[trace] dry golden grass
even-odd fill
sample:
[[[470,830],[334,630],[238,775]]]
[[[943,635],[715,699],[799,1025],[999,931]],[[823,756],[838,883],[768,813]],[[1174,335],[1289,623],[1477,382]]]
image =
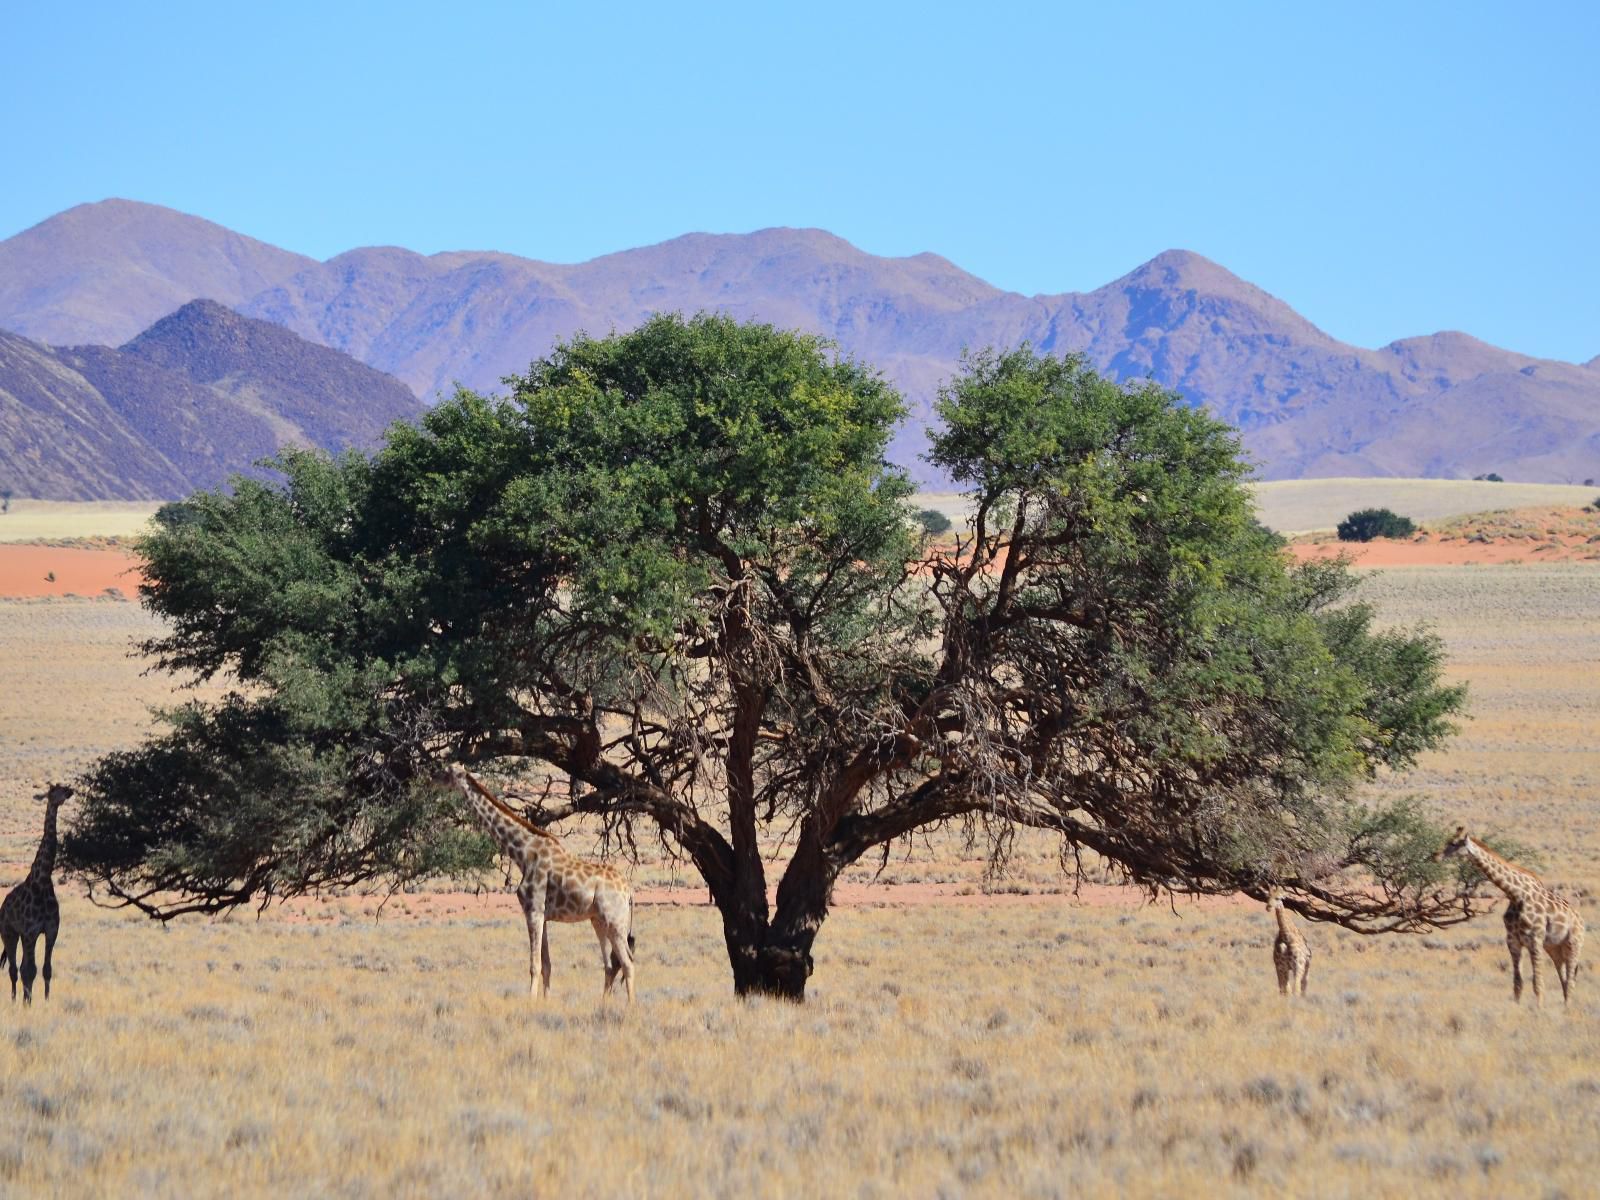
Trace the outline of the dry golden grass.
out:
[[[1262,523],[1286,536],[1330,530],[1352,512],[1373,507],[1388,508],[1421,524],[1471,514],[1534,506],[1579,507],[1591,503],[1600,488],[1589,486],[1428,479],[1334,478],[1267,482],[1253,485]]]
[[[0,542],[63,541],[80,539],[131,538],[143,532],[150,518],[160,506],[159,502],[134,502],[112,501],[78,502],[12,499],[9,513],[0,516]]]
[[[1591,996],[1570,1013],[1513,1008],[1496,928],[1422,941],[1341,938],[1315,930],[1310,998],[1286,1002],[1275,993],[1266,914],[1076,908],[1060,903],[997,911],[924,908],[841,910],[821,937],[812,999],[803,1007],[730,998],[715,917],[705,908],[640,912],[641,1000],[631,1011],[597,1005],[599,974],[586,929],[557,928],[555,996],[538,1008],[526,998],[525,941],[512,921],[299,925],[245,920],[162,929],[69,904],[55,998],[8,1012],[0,1041],[0,1191],[21,1195],[774,1195],[1361,1194],[1588,1195],[1600,1160],[1591,1120],[1600,1086],[1600,1033]]]
[[[1418,522],[1435,523],[1468,515],[1531,507],[1576,508],[1591,504],[1600,492],[1600,486],[1591,486],[1426,479],[1365,478],[1333,478],[1266,482],[1251,484],[1262,523],[1287,536],[1332,531],[1350,512],[1373,507],[1389,508]],[[951,492],[922,492],[915,497],[916,507],[939,509],[961,528],[968,519],[970,506],[963,494]]]
[[[1364,938],[1312,926],[1311,997],[1299,1004],[1276,996],[1267,914],[1259,909],[1080,904],[1046,895],[986,908],[943,904],[838,909],[820,935],[811,1000],[803,1007],[733,1000],[716,915],[706,907],[644,906],[638,914],[640,1001],[631,1012],[597,1005],[601,974],[588,930],[564,925],[554,930],[555,996],[541,1009],[528,1002],[526,937],[509,903],[445,908],[398,896],[375,923],[351,900],[168,928],[91,907],[67,885],[54,998],[25,1011],[0,1003],[0,1195],[725,1195],[1210,1195],[1588,1195],[1600,1163],[1593,1114],[1600,1099],[1600,991],[1584,969],[1571,1010],[1514,1008],[1498,919],[1426,938]],[[1452,675],[1473,685],[1473,718],[1456,744],[1390,787],[1419,792],[1444,815],[1514,830],[1544,855],[1547,876],[1580,892],[1593,926],[1600,868],[1600,568],[1576,565],[1391,570],[1369,588],[1386,621],[1432,620],[1449,643]],[[7,887],[31,854],[40,809],[26,798],[36,785],[136,736],[168,685],[120,654],[150,624],[131,603],[0,604],[0,864]],[[895,852],[884,878],[982,888],[982,859],[947,834]],[[1003,891],[1060,889],[1050,843],[1024,839]],[[659,857],[635,874],[655,886],[675,874]]]

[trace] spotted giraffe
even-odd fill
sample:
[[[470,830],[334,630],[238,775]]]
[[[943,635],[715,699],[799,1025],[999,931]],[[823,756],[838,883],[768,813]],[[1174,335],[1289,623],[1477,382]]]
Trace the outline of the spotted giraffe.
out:
[[[1524,949],[1529,953],[1535,1004],[1542,1007],[1541,948],[1548,953],[1556,967],[1565,1003],[1570,1002],[1570,988],[1577,970],[1585,933],[1585,924],[1574,906],[1530,871],[1499,856],[1460,827],[1434,858],[1468,857],[1509,900],[1503,916],[1512,963],[1514,1000],[1520,1003],[1523,987],[1521,960]]]
[[[1273,945],[1273,959],[1281,995],[1306,995],[1311,958],[1310,946],[1294,921],[1291,913],[1285,908],[1282,894],[1274,888],[1269,894],[1267,908],[1276,918],[1277,932]]]
[[[599,940],[605,976],[603,995],[609,993],[620,972],[630,1004],[634,999],[634,984],[631,888],[621,874],[610,866],[580,859],[567,851],[555,835],[522,819],[462,767],[453,765],[439,782],[459,791],[478,820],[523,873],[517,892],[526,919],[530,942],[531,994],[536,1000],[548,992],[551,972],[547,922],[590,922]]]
[[[45,940],[43,967],[44,996],[50,998],[53,948],[59,932],[59,906],[55,895],[52,878],[57,846],[57,813],[60,806],[74,794],[66,785],[52,784],[46,792],[33,797],[46,803],[44,832],[28,876],[8,893],[0,906],[0,961],[7,963],[14,1001],[16,996],[19,971],[18,948],[21,944],[20,974],[22,979],[24,1004],[31,1004],[33,982],[36,974],[35,953],[37,940],[42,933]]]

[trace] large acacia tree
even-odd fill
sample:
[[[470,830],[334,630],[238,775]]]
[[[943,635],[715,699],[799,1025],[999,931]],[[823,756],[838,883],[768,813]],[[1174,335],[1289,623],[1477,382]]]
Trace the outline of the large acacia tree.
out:
[[[958,550],[928,551],[904,474],[883,459],[902,401],[879,376],[804,335],[706,316],[656,318],[633,333],[561,344],[497,401],[462,391],[369,456],[284,455],[278,482],[243,480],[165,508],[139,548],[147,564],[142,601],[168,624],[144,649],[163,667],[237,681],[225,700],[175,709],[163,736],[96,764],[64,852],[101,896],[166,918],[370,880],[393,882],[486,864],[490,850],[428,779],[445,760],[525,777],[530,815],[547,823],[595,813],[623,848],[649,830],[694,865],[721,914],[736,989],[801,997],[838,873],[875,849],[928,825],[965,820],[1000,846],[1018,824],[1056,831],[1072,863],[1088,852],[1152,889],[1261,894],[1276,883],[1303,914],[1365,931],[1423,929],[1465,918],[1471,905],[1427,863],[1441,836],[1408,804],[1363,804],[1359,785],[1444,739],[1462,693],[1440,683],[1441,646],[1427,634],[1377,632],[1340,564],[1293,567],[1253,516],[1238,441],[1228,428],[1153,384],[1117,386],[1076,358],[1037,357],[1028,350],[973,355],[941,396],[932,460],[970,494],[974,519]],[[765,839],[788,844],[771,904]]]

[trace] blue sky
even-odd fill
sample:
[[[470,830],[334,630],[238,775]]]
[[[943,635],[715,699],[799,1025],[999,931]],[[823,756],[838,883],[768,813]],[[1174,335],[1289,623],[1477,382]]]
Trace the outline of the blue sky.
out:
[[[1093,289],[1170,246],[1197,250],[1279,296],[1333,335],[1364,346],[1448,328],[1539,356],[1584,360],[1600,352],[1600,6],[1575,4],[1101,5],[720,4],[666,5],[420,3],[76,4],[9,6],[0,84],[0,238],[77,203],[115,195],[167,205],[317,258],[369,243],[421,250],[492,249],[568,263],[694,231],[740,232],[773,225],[822,226],[879,255],[934,251],[995,284],[1027,293]]]

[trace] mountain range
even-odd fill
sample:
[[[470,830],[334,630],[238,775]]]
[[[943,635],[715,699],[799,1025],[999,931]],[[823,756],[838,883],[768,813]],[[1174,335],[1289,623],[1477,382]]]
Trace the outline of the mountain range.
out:
[[[391,421],[419,416],[423,407],[406,385],[337,351],[307,341],[279,326],[240,315],[210,300],[190,301],[120,347],[85,345],[57,348],[0,331],[0,486],[23,496],[50,499],[169,499],[215,483],[288,445],[333,449],[373,445]]]
[[[1265,479],[1343,475],[1466,476],[1494,471],[1508,478],[1562,481],[1600,475],[1600,356],[1584,365],[1532,358],[1449,331],[1366,350],[1334,340],[1286,304],[1199,255],[1173,249],[1095,291],[1029,297],[997,289],[932,253],[897,259],[872,256],[821,230],[771,229],[743,235],[694,234],[573,265],[550,264],[494,252],[451,252],[425,256],[391,246],[356,249],[319,263],[169,209],[114,199],[74,208],[0,243],[0,326],[42,342],[122,341],[189,299],[203,296],[358,359],[430,398],[459,384],[487,391],[577,330],[600,334],[633,327],[655,311],[713,309],[825,335],[847,353],[878,367],[906,393],[912,411],[890,454],[927,482],[937,483],[918,456],[939,383],[955,373],[962,348],[1030,342],[1042,352],[1082,351],[1101,369],[1123,379],[1153,378],[1239,427]]]

